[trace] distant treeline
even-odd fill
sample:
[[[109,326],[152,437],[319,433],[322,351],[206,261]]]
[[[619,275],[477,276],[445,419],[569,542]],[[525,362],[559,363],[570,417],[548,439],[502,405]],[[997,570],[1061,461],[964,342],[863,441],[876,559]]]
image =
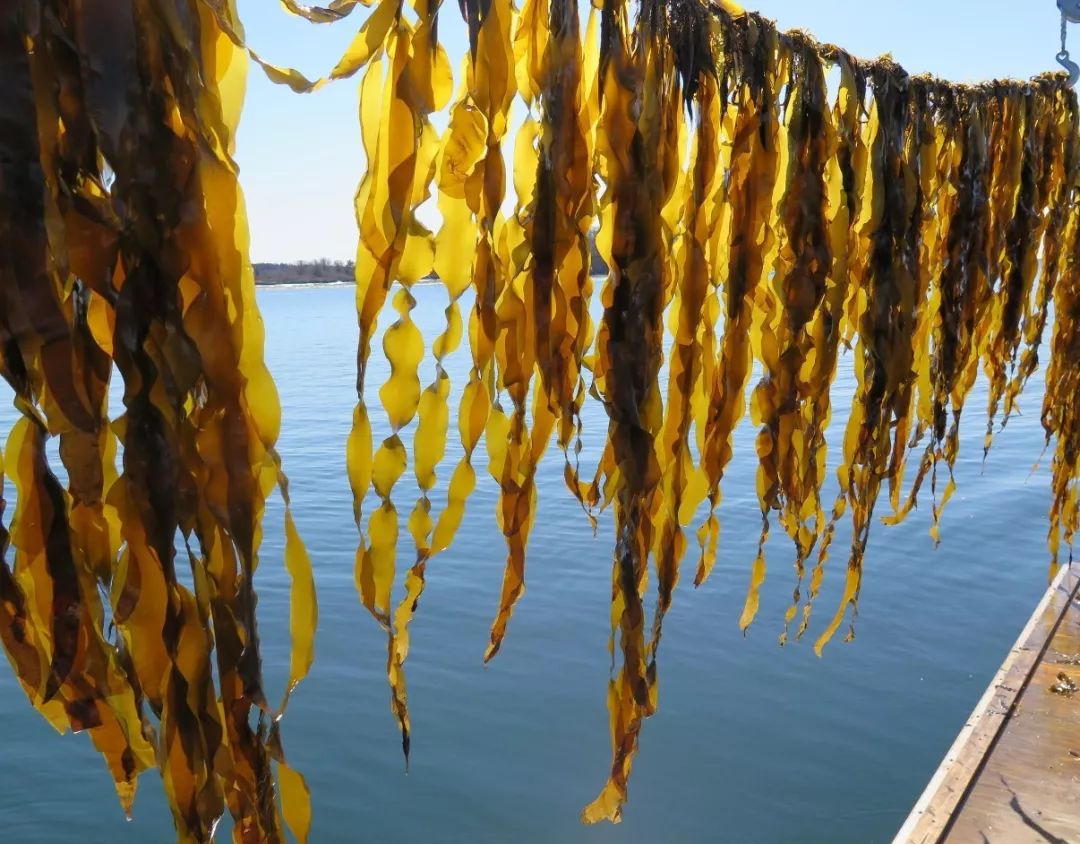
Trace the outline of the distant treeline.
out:
[[[327,258],[314,261],[300,261],[289,263],[254,263],[255,279],[257,284],[274,285],[312,283],[326,283],[340,281],[352,281],[354,277],[354,263],[350,261],[332,261]]]
[[[352,261],[331,260],[323,258],[313,261],[299,261],[288,263],[255,263],[254,267],[256,283],[262,285],[276,285],[324,283],[352,281],[354,277],[354,265]],[[590,232],[589,242],[592,255],[591,274],[602,275],[607,273],[607,266],[596,250],[594,240],[594,232]],[[436,279],[437,275],[433,273],[427,277]]]

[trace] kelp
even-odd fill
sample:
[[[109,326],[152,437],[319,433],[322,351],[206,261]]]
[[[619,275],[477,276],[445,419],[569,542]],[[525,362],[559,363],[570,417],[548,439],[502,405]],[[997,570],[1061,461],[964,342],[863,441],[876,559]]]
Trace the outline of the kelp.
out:
[[[281,421],[276,392],[262,360],[263,328],[255,306],[244,209],[231,156],[247,64],[207,7],[164,3],[109,4],[10,3],[0,15],[3,65],[0,146],[0,272],[3,375],[14,390],[20,415],[5,444],[5,468],[18,493],[10,537],[15,565],[3,564],[5,649],[30,700],[58,730],[87,730],[109,766],[125,811],[130,811],[138,774],[154,764],[160,769],[180,841],[208,841],[227,807],[237,841],[283,841],[283,818],[303,840],[310,811],[304,778],[287,766],[278,730],[287,695],[278,709],[268,703],[262,680],[253,583],[267,495],[285,482],[274,447]],[[285,562],[293,581],[291,690],[310,666],[316,613],[310,563],[288,512]],[[124,383],[123,412],[109,413],[107,387],[115,370]],[[66,486],[51,469],[45,441],[58,436]],[[280,809],[272,767],[280,772]]]
[[[437,7],[418,0],[415,26],[402,17],[399,2],[384,54],[373,57],[361,84],[360,118],[368,168],[356,196],[357,223],[361,234],[356,263],[356,297],[359,325],[357,397],[347,455],[356,522],[362,537],[356,556],[355,577],[363,604],[389,633],[388,671],[393,692],[392,707],[401,727],[404,753],[409,751],[409,722],[405,686],[399,669],[408,649],[408,638],[395,639],[395,620],[391,618],[391,590],[395,575],[399,517],[391,492],[407,468],[408,456],[401,432],[420,412],[422,396],[418,371],[424,354],[423,337],[410,317],[415,301],[409,288],[430,272],[436,257],[431,233],[416,218],[415,209],[426,200],[439,144],[427,116],[445,106],[452,83],[448,57],[435,41]],[[390,376],[378,391],[390,433],[375,450],[365,397],[366,372],[376,320],[388,298],[399,317],[383,335],[383,351],[390,365]],[[411,577],[417,597],[428,533],[426,497],[433,483],[434,460],[417,447],[414,469],[421,495],[409,523],[420,557]],[[432,438],[425,424],[437,412],[428,393],[417,435],[418,445]],[[381,501],[362,528],[363,502],[370,484]]]
[[[601,175],[608,189],[598,198],[610,272],[603,294],[604,313],[598,339],[596,386],[610,417],[608,434],[617,478],[614,515],[616,536],[612,578],[612,643],[618,640],[623,662],[609,684],[608,701],[614,754],[610,776],[600,795],[583,812],[583,821],[618,820],[643,718],[654,706],[646,666],[645,622],[642,592],[654,531],[653,517],[661,476],[655,445],[662,427],[662,398],[658,380],[663,336],[662,313],[669,273],[667,257],[670,242],[662,212],[675,186],[679,163],[678,118],[682,105],[675,71],[674,50],[663,8],[657,3],[643,4],[632,32],[628,31],[627,6],[611,0],[601,9],[602,37],[600,59],[602,96],[597,145]],[[673,586],[671,571],[661,574],[661,592]]]
[[[232,5],[222,0],[19,0],[0,11],[0,371],[14,392],[17,418],[3,446],[0,518],[13,489],[15,510],[0,528],[0,642],[28,699],[57,730],[87,730],[129,813],[141,771],[159,768],[180,841],[209,841],[226,810],[237,841],[306,840],[312,815],[305,780],[284,758],[280,716],[312,663],[317,612],[311,565],[293,519],[277,442],[281,410],[267,369],[233,149],[248,60],[298,94],[361,73],[358,114],[366,172],[356,194],[357,399],[345,455],[359,539],[354,572],[360,601],[385,632],[391,704],[407,760],[412,736],[404,669],[429,563],[452,545],[477,482],[478,449],[498,489],[495,518],[507,546],[503,582],[484,660],[498,653],[522,597],[540,462],[554,439],[562,455],[564,481],[595,531],[608,507],[614,527],[608,703],[613,754],[607,780],[582,819],[619,821],[643,723],[659,706],[659,645],[693,533],[696,586],[708,579],[721,552],[719,505],[741,418],[754,424],[760,530],[740,627],[755,621],[766,584],[766,543],[776,523],[793,546],[794,585],[780,642],[806,634],[842,520],[852,529],[840,604],[815,642],[819,652],[857,607],[875,516],[892,525],[910,516],[929,481],[933,540],[955,486],[961,413],[981,370],[990,384],[985,452],[1019,406],[1052,323],[1042,421],[1052,455],[1051,566],[1072,546],[1080,517],[1080,156],[1077,101],[1062,75],[964,86],[907,74],[891,60],[864,61],[722,0],[601,0],[588,13],[574,0],[462,0],[468,44],[456,82],[439,36],[437,0],[280,4],[289,15],[328,25],[367,11],[343,57],[314,81],[253,51]],[[262,680],[254,584],[267,500],[276,486],[283,498],[292,649],[284,697],[272,707]],[[824,503],[834,382],[842,355],[851,356],[856,382],[831,509]],[[434,270],[446,292],[445,327],[431,342],[432,378],[422,379],[427,343],[414,319],[414,287]],[[453,416],[448,360],[467,340],[470,368],[455,409],[462,454],[440,485]],[[605,408],[608,427],[593,470],[581,466],[588,398]],[[395,595],[402,518],[415,559]],[[380,318],[387,380],[368,379]],[[607,270],[599,285],[591,272],[590,229]],[[112,379],[123,382],[123,408],[108,405]],[[425,226],[425,206],[438,208],[439,225]]]

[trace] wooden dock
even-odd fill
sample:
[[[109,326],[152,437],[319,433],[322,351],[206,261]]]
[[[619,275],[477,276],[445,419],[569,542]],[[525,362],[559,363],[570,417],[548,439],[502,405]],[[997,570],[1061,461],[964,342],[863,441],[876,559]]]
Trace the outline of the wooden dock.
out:
[[[1080,562],[1061,570],[896,837],[893,844],[962,844],[1044,842],[1080,842],[1080,688],[1073,695],[1064,690],[1070,680],[1080,687]]]

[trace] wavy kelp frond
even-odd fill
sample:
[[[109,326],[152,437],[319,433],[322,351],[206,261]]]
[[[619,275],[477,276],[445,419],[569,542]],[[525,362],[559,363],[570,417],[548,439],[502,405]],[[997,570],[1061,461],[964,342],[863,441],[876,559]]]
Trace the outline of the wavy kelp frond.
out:
[[[1005,394],[1003,427],[1016,408],[1017,399],[1027,382],[1038,366],[1038,355],[1049,314],[1051,301],[1063,264],[1063,252],[1072,228],[1076,223],[1077,205],[1069,199],[1072,188],[1068,177],[1077,170],[1078,139],[1074,129],[1075,109],[1067,93],[1058,91],[1053,106],[1047,106],[1049,126],[1045,136],[1042,206],[1046,214],[1039,227],[1042,231],[1041,254],[1037,256],[1042,268],[1036,274],[1036,296],[1026,300],[1023,321],[1023,350]]]
[[[576,3],[560,0],[550,5],[550,37],[542,78],[535,81],[540,111],[540,130],[536,198],[530,242],[534,272],[547,296],[539,295],[538,306],[544,309],[537,337],[538,366],[548,404],[557,419],[557,441],[564,456],[566,485],[581,500],[577,455],[581,452],[581,411],[586,397],[585,357],[593,342],[594,328],[589,308],[593,292],[588,234],[596,215],[592,169],[595,141],[593,137],[597,100],[588,81],[595,68],[586,64]],[[595,44],[593,14],[585,43]],[[570,458],[571,439],[575,454],[573,465]]]
[[[885,521],[895,523],[911,512],[925,478],[931,472],[934,500],[932,532],[936,538],[941,509],[955,487],[951,476],[959,445],[959,421],[965,398],[974,381],[978,360],[977,332],[991,297],[984,259],[990,224],[985,198],[990,192],[987,151],[980,105],[966,101],[957,102],[950,94],[942,93],[942,119],[958,123],[957,138],[948,138],[940,125],[934,128],[933,157],[920,159],[920,189],[926,195],[929,176],[936,177],[936,214],[923,220],[924,231],[919,259],[919,284],[932,283],[925,314],[920,317],[916,352],[919,360],[933,348],[929,366],[919,368],[918,429],[911,444],[915,444],[928,429],[930,436],[906,503],[899,508],[899,488],[892,489],[895,516]],[[945,459],[950,477],[940,506],[937,502],[937,464]]]
[[[388,669],[392,692],[392,708],[399,722],[406,756],[409,748],[409,724],[404,681],[400,666],[407,652],[408,638],[395,641],[391,602],[398,534],[398,513],[392,499],[392,490],[407,468],[408,454],[400,433],[416,416],[421,404],[419,366],[424,354],[423,338],[410,317],[415,301],[409,288],[432,270],[436,254],[432,235],[417,219],[414,210],[428,198],[438,149],[437,136],[427,117],[447,102],[452,84],[449,60],[433,40],[433,8],[419,0],[415,7],[419,20],[415,27],[402,17],[400,3],[383,54],[373,58],[361,85],[361,127],[369,165],[356,197],[357,221],[361,234],[356,263],[356,297],[359,325],[357,404],[349,440],[348,465],[357,523],[362,535],[356,558],[356,580],[363,604],[388,631]],[[383,336],[383,350],[390,367],[390,377],[378,390],[390,433],[375,450],[372,446],[372,431],[365,399],[365,374],[377,318],[388,298],[399,317]],[[423,553],[429,531],[424,523],[426,494],[432,483],[433,461],[420,451],[415,471],[422,494],[411,521],[419,555]],[[362,505],[370,483],[380,500],[364,530],[361,524]],[[427,433],[428,417],[439,412],[427,402],[418,432]]]
[[[439,235],[437,251],[447,272],[461,279],[459,290],[471,289],[474,299],[468,326],[472,367],[459,404],[459,433],[464,452],[449,484],[447,508],[435,533],[444,533],[437,546],[444,549],[450,544],[464,512],[465,502],[477,484],[471,458],[483,437],[488,441],[490,470],[499,477],[498,443],[505,443],[505,416],[495,412],[496,379],[495,354],[499,332],[497,305],[507,285],[509,270],[499,240],[504,224],[500,211],[506,191],[506,168],[501,147],[508,131],[511,104],[515,94],[515,55],[511,39],[513,12],[507,0],[493,0],[476,35],[476,49],[465,65],[466,80],[453,111],[461,121],[462,160],[442,170],[449,189],[440,181],[440,208],[444,214],[444,226]]]
[[[920,79],[913,84],[913,112],[910,130],[910,149],[916,181],[913,217],[909,236],[916,241],[913,267],[915,303],[921,303],[915,308],[912,335],[913,370],[921,376],[905,384],[901,403],[909,409],[898,420],[888,469],[890,506],[895,514],[901,507],[901,492],[905,479],[909,449],[922,439],[927,422],[930,391],[928,387],[928,368],[923,362],[928,357],[931,332],[937,301],[937,292],[931,293],[930,278],[938,271],[944,256],[941,246],[940,232],[948,211],[947,198],[942,196],[943,173],[938,151],[935,114],[930,108],[930,99],[934,94],[932,82],[925,83]]]
[[[600,197],[601,229],[608,247],[610,273],[604,293],[604,310],[596,369],[597,388],[607,408],[615,472],[614,514],[616,535],[613,571],[612,640],[618,639],[622,661],[609,685],[608,699],[614,757],[608,782],[583,814],[584,821],[619,820],[642,720],[654,708],[647,676],[642,593],[653,536],[653,514],[662,476],[654,444],[662,429],[662,398],[658,382],[663,334],[662,311],[671,275],[667,259],[671,241],[662,212],[676,183],[680,155],[678,125],[682,110],[672,48],[666,47],[668,28],[661,4],[642,4],[633,30],[628,30],[626,7],[609,1],[602,11],[602,25],[610,33],[601,64],[602,101],[597,146],[601,173],[607,188]]]
[[[732,131],[726,204],[731,208],[727,243],[720,246],[718,256],[726,266],[722,305],[723,330],[718,359],[713,371],[704,426],[704,446],[701,459],[709,491],[709,512],[695,584],[700,585],[708,576],[715,561],[719,529],[716,511],[720,502],[720,482],[732,455],[732,434],[746,409],[745,391],[752,365],[751,343],[756,289],[766,272],[765,253],[775,240],[771,217],[778,162],[779,92],[782,87],[776,31],[750,16],[722,21],[727,83],[731,87],[737,113]],[[753,581],[762,581],[765,563],[760,558],[754,562]]]
[[[989,450],[992,440],[992,429],[999,406],[1006,392],[1009,374],[1015,370],[1024,319],[1029,313],[1042,235],[1048,216],[1044,212],[1052,161],[1046,157],[1049,116],[1043,98],[1037,98],[1033,89],[1019,95],[1016,135],[1023,148],[1019,157],[1019,180],[1015,209],[1006,230],[1001,276],[994,302],[994,318],[984,365],[990,382],[988,421],[985,449]]]
[[[841,346],[848,347],[850,331],[846,317],[849,305],[858,302],[858,287],[851,283],[864,272],[866,260],[862,230],[863,198],[867,175],[868,149],[862,127],[863,110],[867,87],[866,72],[844,52],[836,51],[831,54],[840,71],[837,100],[833,107],[837,138],[836,156],[828,174],[829,227],[832,265],[821,314],[820,339],[816,341],[814,380],[819,386],[812,411],[806,447],[816,455],[813,470],[822,478],[827,450],[825,432],[831,416],[830,386],[835,376]],[[807,597],[797,635],[801,637],[808,627],[812,607],[823,580],[825,558],[838,520],[843,515],[844,497],[840,496],[834,506],[831,519],[819,536],[820,551],[811,576]],[[801,595],[801,571],[799,575],[793,605],[796,612]],[[838,473],[842,489],[844,478],[842,466]],[[794,618],[789,607],[786,625]],[[786,626],[780,642],[786,642]],[[813,493],[820,502],[820,490]]]
[[[663,484],[655,514],[652,552],[656,562],[658,589],[657,605],[650,648],[650,683],[655,686],[655,665],[664,616],[670,606],[687,543],[683,531],[706,496],[705,475],[692,456],[691,430],[705,406],[705,355],[711,353],[711,341],[702,336],[703,324],[717,314],[718,302],[709,282],[714,277],[710,244],[714,237],[719,176],[719,116],[721,108],[719,82],[712,59],[711,39],[717,35],[712,21],[694,4],[683,4],[674,10],[670,28],[675,67],[684,98],[698,96],[701,112],[691,140],[689,173],[684,173],[669,202],[679,215],[673,227],[680,231],[671,267],[668,329],[673,339],[670,357],[667,404],[656,449]]]
[[[411,731],[404,668],[429,562],[452,544],[477,481],[474,460],[483,440],[507,553],[502,587],[485,659],[498,652],[523,593],[539,463],[553,438],[562,452],[565,482],[596,530],[598,508],[614,511],[609,698],[613,753],[608,779],[584,820],[619,820],[642,725],[658,706],[660,642],[694,523],[697,585],[710,575],[721,549],[719,507],[738,425],[748,410],[755,426],[761,530],[740,626],[750,627],[765,589],[767,536],[777,522],[794,547],[795,586],[780,641],[806,632],[842,519],[853,529],[841,603],[817,640],[819,650],[857,609],[875,511],[891,524],[910,516],[929,481],[933,538],[953,490],[962,411],[981,368],[990,382],[987,439],[1016,412],[1053,318],[1043,422],[1053,456],[1050,548],[1054,564],[1076,533],[1080,458],[1080,220],[1076,98],[1062,76],[968,86],[908,75],[890,60],[864,61],[721,0],[602,0],[587,17],[573,0],[461,0],[469,44],[455,89],[449,58],[438,42],[438,0],[336,0],[322,7],[281,0],[286,13],[325,25],[366,12],[345,54],[318,80],[260,57],[225,0],[29,0],[0,13],[0,372],[14,390],[17,419],[4,444],[3,474],[17,495],[9,533],[0,524],[0,641],[28,698],[56,728],[89,731],[129,811],[140,771],[160,768],[180,840],[207,841],[227,808],[239,842],[306,838],[312,815],[305,780],[285,762],[279,718],[312,663],[317,612],[310,562],[297,532],[275,444],[281,412],[265,365],[233,148],[247,61],[298,93],[361,73],[359,118],[367,170],[356,194],[357,396],[346,460],[357,529],[356,580],[361,602],[386,632],[391,705],[408,758]],[[263,689],[253,586],[267,495],[283,495],[292,646],[286,692],[275,710]],[[851,351],[857,380],[831,510],[822,501],[839,356]],[[431,342],[434,377],[421,380],[426,342],[413,318],[413,287],[434,269],[446,291],[445,327]],[[467,337],[471,365],[455,417],[463,453],[439,489],[453,415],[447,362]],[[583,419],[590,394],[609,415],[594,474],[582,481]],[[403,475],[417,482],[405,523],[416,557],[395,596]],[[384,312],[385,384],[367,383],[372,347]],[[595,292],[588,233],[598,218],[597,249],[609,271]],[[658,590],[650,634],[645,624],[650,556]],[[107,405],[114,371],[124,382],[123,410]],[[50,464],[49,438],[58,437],[64,482]],[[433,204],[441,217],[436,234],[420,220]]]
[[[858,319],[859,339],[855,357],[856,393],[845,436],[844,449],[847,477],[842,479],[842,492],[850,509],[853,535],[846,582],[840,609],[815,646],[820,649],[838,627],[848,606],[856,607],[871,520],[882,480],[889,476],[890,454],[904,446],[901,430],[911,409],[910,389],[913,366],[913,336],[916,306],[917,238],[911,227],[924,211],[918,207],[918,145],[911,127],[914,97],[910,81],[896,78],[885,65],[872,69],[873,99],[867,129],[870,167],[873,181],[868,187],[868,229],[872,232],[864,283],[865,301]]]
[[[1080,375],[1080,271],[1077,258],[1079,245],[1077,224],[1073,219],[1064,246],[1067,255],[1054,294],[1055,324],[1047,376],[1047,389],[1042,416],[1048,446],[1054,440],[1052,494],[1048,542],[1051,553],[1051,573],[1057,570],[1062,540],[1068,546],[1070,562],[1072,558],[1072,542],[1078,526],[1078,487],[1080,483],[1080,395],[1077,380]]]
[[[0,204],[3,375],[15,391],[19,416],[5,447],[6,470],[18,492],[11,533],[15,566],[2,565],[6,651],[29,698],[57,729],[87,730],[107,761],[125,811],[130,810],[138,773],[155,763],[162,774],[180,840],[208,841],[227,806],[233,816],[236,840],[283,840],[271,764],[280,765],[284,814],[299,839],[306,838],[307,788],[286,763],[273,719],[262,684],[253,586],[266,498],[282,476],[274,447],[281,421],[276,394],[262,360],[263,331],[255,305],[243,207],[231,156],[246,66],[212,14],[188,3],[121,4],[14,3],[0,15],[0,59],[3,63]],[[289,514],[286,559],[293,582],[293,656],[289,688],[301,681],[310,664],[316,611],[309,562]],[[110,412],[106,393],[114,367],[124,381],[124,411]],[[58,435],[67,489],[50,468],[45,443]],[[177,575],[177,538],[187,547],[191,589]],[[117,440],[124,448],[118,475]]]
[[[513,608],[524,591],[525,553],[535,511],[537,467],[556,427],[570,489],[578,488],[577,473],[569,458],[570,439],[576,432],[580,449],[580,410],[584,397],[582,358],[591,341],[592,328],[588,307],[592,289],[587,233],[592,221],[591,144],[588,129],[587,95],[583,90],[583,57],[577,5],[566,0],[528,3],[522,11],[514,41],[518,91],[531,111],[518,135],[514,158],[517,211],[505,224],[505,261],[510,277],[498,304],[500,342],[496,347],[498,361],[505,362],[497,385],[506,391],[513,408],[508,423],[497,404],[492,419],[507,428],[505,453],[491,441],[491,471],[501,489],[498,519],[507,543],[508,554],[500,602],[484,660],[490,660],[501,646]],[[525,423],[531,393],[532,429]],[[536,30],[547,28],[547,37],[535,38]],[[540,376],[534,388],[529,388],[534,371]]]
[[[765,375],[752,397],[752,413],[762,428],[757,440],[760,462],[758,488],[763,520],[762,543],[768,530],[769,510],[779,510],[782,525],[795,546],[797,583],[785,622],[789,626],[797,611],[805,563],[823,529],[824,516],[819,492],[824,472],[823,430],[819,430],[821,394],[828,395],[832,370],[822,370],[817,363],[829,330],[831,304],[826,300],[833,253],[829,224],[828,166],[836,154],[837,142],[821,59],[809,44],[795,44],[792,56],[793,91],[787,107],[787,176],[779,213],[783,222],[780,250],[777,257],[770,309],[776,316],[763,325],[762,351]]]

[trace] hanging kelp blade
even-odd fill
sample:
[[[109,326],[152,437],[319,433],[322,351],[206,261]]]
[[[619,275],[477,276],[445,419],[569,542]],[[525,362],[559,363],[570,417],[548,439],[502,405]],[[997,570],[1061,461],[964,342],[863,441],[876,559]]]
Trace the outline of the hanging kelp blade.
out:
[[[125,812],[130,812],[140,771],[158,766],[180,841],[209,842],[225,810],[231,813],[236,841],[283,841],[285,824],[304,841],[310,809],[303,778],[286,764],[278,729],[289,695],[312,663],[317,613],[310,561],[292,518],[275,445],[281,421],[276,391],[262,359],[263,331],[247,256],[247,223],[232,156],[248,63],[233,41],[240,27],[230,13],[187,2],[119,3],[42,1],[6,4],[0,15],[0,369],[14,392],[18,417],[3,446],[3,468],[18,496],[10,531],[0,532],[0,639],[28,698],[57,730],[86,730],[106,761]],[[276,485],[286,500],[285,563],[292,582],[290,631],[294,642],[287,690],[280,709],[271,709],[262,682],[253,579],[259,560],[262,513]],[[108,385],[114,370],[124,382],[123,407],[108,407]],[[56,436],[68,487],[60,484],[45,447]],[[271,769],[282,773],[280,796]]]
[[[707,580],[721,551],[720,501],[739,423],[749,413],[755,435],[761,529],[739,626],[753,624],[767,583],[766,543],[775,524],[793,545],[794,586],[780,641],[808,630],[841,519],[852,527],[841,601],[815,643],[819,651],[856,612],[875,514],[892,525],[909,516],[929,488],[933,538],[954,488],[961,413],[980,370],[990,383],[986,444],[1017,409],[1053,318],[1042,420],[1053,455],[1049,545],[1054,566],[1080,523],[1080,165],[1076,98],[1063,75],[971,86],[909,76],[892,61],[864,62],[722,0],[604,0],[588,10],[573,0],[462,0],[468,44],[457,79],[439,39],[436,0],[335,0],[323,6],[281,0],[285,12],[320,25],[364,15],[345,54],[318,80],[265,60],[249,46],[232,4],[217,0],[23,0],[0,11],[0,371],[15,393],[16,421],[3,443],[2,475],[17,504],[0,528],[0,641],[28,699],[56,729],[87,730],[129,812],[140,772],[159,768],[180,841],[208,841],[227,810],[238,842],[307,839],[312,815],[306,783],[282,753],[281,715],[313,661],[317,607],[310,561],[295,525],[276,444],[281,410],[266,366],[233,151],[248,59],[274,82],[304,94],[359,73],[360,135],[367,168],[356,195],[357,400],[345,453],[359,539],[354,572],[360,601],[385,632],[390,700],[407,760],[412,733],[404,666],[428,568],[452,544],[476,486],[480,446],[498,493],[494,518],[505,539],[505,569],[484,660],[499,653],[523,597],[542,458],[556,441],[567,486],[596,530],[598,509],[613,510],[609,777],[583,819],[619,821],[643,723],[658,707],[661,634],[693,533],[696,586]],[[285,503],[285,567],[291,584],[289,673],[280,707],[271,708],[262,682],[253,584],[267,498],[277,486]],[[843,352],[850,351],[856,380],[831,509],[823,499],[834,381]],[[445,326],[426,339],[414,319],[414,286],[434,270],[446,291]],[[584,405],[591,396],[608,414],[605,444],[583,469]],[[470,367],[454,403],[447,359],[467,352]],[[413,544],[413,563],[399,585],[397,553],[403,525]],[[462,454],[445,467],[454,409]],[[66,487],[50,464],[49,438],[58,437]],[[113,371],[124,381],[123,407],[108,406]],[[373,353],[386,358],[386,381],[369,383]],[[657,589],[652,624],[646,627],[650,559]],[[593,284],[591,229],[607,276]],[[433,232],[420,219],[433,204],[442,218]],[[176,547],[192,576],[178,577]]]

